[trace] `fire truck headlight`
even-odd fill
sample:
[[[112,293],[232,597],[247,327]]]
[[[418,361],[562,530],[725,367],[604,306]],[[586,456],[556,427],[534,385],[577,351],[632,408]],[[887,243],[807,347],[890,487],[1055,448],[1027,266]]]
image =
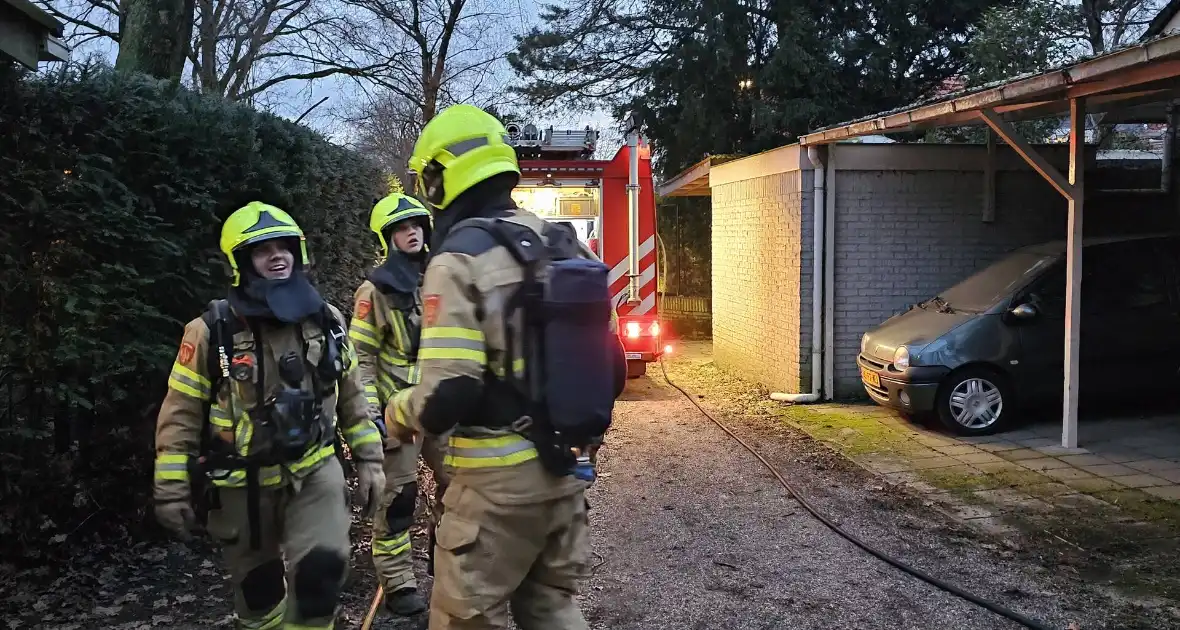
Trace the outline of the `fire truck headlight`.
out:
[[[640,325],[636,322],[628,322],[625,327],[627,337],[633,339],[637,339],[640,335]]]
[[[660,334],[660,330],[661,330],[659,322],[653,322],[649,329],[650,335],[657,338]]]

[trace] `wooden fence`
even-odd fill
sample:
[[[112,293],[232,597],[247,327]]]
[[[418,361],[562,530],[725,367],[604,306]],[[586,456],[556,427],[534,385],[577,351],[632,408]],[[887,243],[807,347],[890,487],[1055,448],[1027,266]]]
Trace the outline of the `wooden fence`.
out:
[[[685,338],[708,338],[711,334],[711,298],[698,296],[666,295],[662,297],[660,313],[661,318],[671,323],[675,335]]]
[[[662,300],[661,310],[664,315],[670,318],[711,319],[711,298],[707,297],[675,295],[665,295]]]

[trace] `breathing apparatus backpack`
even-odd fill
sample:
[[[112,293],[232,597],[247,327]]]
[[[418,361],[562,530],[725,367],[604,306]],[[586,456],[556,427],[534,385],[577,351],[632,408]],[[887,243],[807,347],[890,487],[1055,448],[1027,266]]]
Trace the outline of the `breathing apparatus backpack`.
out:
[[[507,219],[473,218],[459,222],[454,229],[464,225],[481,228],[507,249],[524,270],[523,282],[505,307],[506,315],[522,308],[524,326],[521,346],[524,360],[523,377],[508,368],[502,378],[489,373],[484,377],[506,381],[516,393],[522,412],[522,434],[535,443],[542,463],[550,473],[560,476],[572,474],[579,460],[571,449],[583,449],[598,442],[610,426],[614,402],[615,367],[609,286],[609,268],[601,262],[583,257],[574,236],[546,222],[541,235],[529,227]],[[515,345],[507,316],[505,320],[507,347],[504,366],[515,365]]]
[[[237,470],[245,470],[251,542],[252,548],[257,548],[259,535],[257,514],[259,498],[259,472],[262,467],[286,464],[296,461],[314,445],[339,444],[339,439],[324,417],[321,401],[331,394],[345,367],[343,354],[345,330],[325,304],[317,318],[324,336],[324,349],[319,363],[312,372],[313,392],[302,387],[305,371],[306,347],[301,354],[289,353],[279,359],[279,374],[282,385],[276,393],[263,398],[265,379],[261,357],[261,338],[256,328],[252,330],[254,338],[254,360],[258,373],[255,378],[258,405],[248,413],[253,429],[247,455],[243,456],[224,441],[213,436],[213,426],[208,420],[212,404],[226,379],[249,381],[248,365],[235,363],[233,336],[241,323],[233,316],[227,300],[213,300],[202,317],[210,331],[210,347],[206,356],[211,396],[206,404],[204,425],[201,434],[199,474],[191,477],[202,482],[202,488],[194,488],[194,497],[204,492],[203,481],[224,479]],[[233,407],[231,395],[231,414],[235,436],[240,416]],[[218,507],[216,488],[211,488],[210,507]]]

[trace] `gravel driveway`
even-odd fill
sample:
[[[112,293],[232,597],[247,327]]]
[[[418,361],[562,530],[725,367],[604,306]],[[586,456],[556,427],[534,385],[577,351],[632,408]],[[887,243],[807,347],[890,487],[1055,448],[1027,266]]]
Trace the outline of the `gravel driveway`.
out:
[[[591,491],[593,543],[598,565],[588,586],[584,607],[593,627],[619,630],[863,628],[966,629],[1017,628],[1021,626],[918,581],[864,553],[819,523],[747,452],[703,416],[680,393],[664,384],[657,364],[648,377],[630,382],[600,458],[601,478]],[[741,412],[714,374],[703,380],[682,362],[670,367],[670,374],[772,462],[802,494],[834,520],[869,542],[939,577],[1058,628],[1163,628],[1138,607],[1095,593],[1087,585],[1039,565],[1019,541],[984,541],[941,514],[891,489],[814,442],[771,420]]]

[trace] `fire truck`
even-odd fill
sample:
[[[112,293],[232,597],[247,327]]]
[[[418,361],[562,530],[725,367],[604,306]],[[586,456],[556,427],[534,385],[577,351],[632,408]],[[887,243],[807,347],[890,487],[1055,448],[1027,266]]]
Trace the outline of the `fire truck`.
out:
[[[649,147],[634,129],[627,134],[627,143],[609,160],[593,160],[598,145],[598,132],[590,127],[580,130],[539,129],[535,124],[514,122],[504,125],[517,154],[523,178],[512,194],[517,205],[550,221],[567,225],[610,268],[609,279],[612,299],[618,319],[618,330],[626,354],[629,379],[645,375],[647,365],[672,350],[662,334],[659,316],[658,271],[655,201]]]

